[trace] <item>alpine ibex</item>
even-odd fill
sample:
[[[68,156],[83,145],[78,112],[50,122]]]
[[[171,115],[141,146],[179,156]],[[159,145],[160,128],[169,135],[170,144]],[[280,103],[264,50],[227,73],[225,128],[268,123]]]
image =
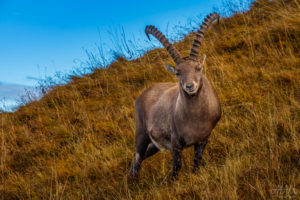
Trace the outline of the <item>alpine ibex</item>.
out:
[[[173,177],[177,177],[178,172],[181,167],[181,153],[184,147],[188,147],[193,145],[195,153],[193,173],[198,169],[200,160],[202,159],[202,154],[212,130],[215,127],[221,116],[221,109],[217,94],[215,90],[209,81],[202,72],[206,56],[204,55],[199,61],[197,60],[199,49],[205,32],[210,24],[220,16],[216,13],[212,13],[206,17],[200,28],[196,33],[196,37],[191,48],[190,55],[186,57],[182,57],[178,51],[156,27],[152,26],[146,26],[145,32],[149,40],[149,34],[151,34],[159,40],[166,49],[176,63],[175,67],[166,65],[167,70],[176,75],[179,83],[159,83],[154,85],[143,92],[137,99],[135,104],[136,120],[136,129],[135,144],[136,150],[130,171],[130,175],[136,178],[138,177],[142,161],[148,157],[153,155],[160,150],[164,151],[167,149],[171,151],[173,162]]]

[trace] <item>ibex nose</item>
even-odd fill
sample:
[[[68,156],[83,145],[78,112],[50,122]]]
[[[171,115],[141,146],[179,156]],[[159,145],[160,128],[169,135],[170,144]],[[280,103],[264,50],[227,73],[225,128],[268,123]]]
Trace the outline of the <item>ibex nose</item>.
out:
[[[191,90],[194,88],[194,84],[193,83],[190,83],[186,84],[185,88],[186,86],[186,89]]]

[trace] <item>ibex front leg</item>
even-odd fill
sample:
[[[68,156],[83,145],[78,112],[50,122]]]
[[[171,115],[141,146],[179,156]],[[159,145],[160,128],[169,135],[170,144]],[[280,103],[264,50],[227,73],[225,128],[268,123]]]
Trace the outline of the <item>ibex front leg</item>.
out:
[[[138,179],[139,173],[143,159],[145,155],[148,145],[150,142],[149,136],[147,135],[143,129],[138,127],[136,133],[135,143],[136,149],[132,163],[130,171],[130,174],[133,178]]]
[[[200,161],[202,160],[202,155],[206,145],[208,141],[209,140],[204,140],[206,141],[200,142],[194,145],[194,164],[193,173],[195,173],[199,168]]]
[[[182,149],[183,149],[178,140],[172,140],[172,150],[171,150],[173,162],[173,178],[177,179],[178,173],[178,172],[181,168],[181,159]]]

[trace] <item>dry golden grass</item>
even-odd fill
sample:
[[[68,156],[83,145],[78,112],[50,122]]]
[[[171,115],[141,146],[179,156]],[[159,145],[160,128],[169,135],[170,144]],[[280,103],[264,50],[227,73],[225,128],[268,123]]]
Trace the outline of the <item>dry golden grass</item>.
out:
[[[133,61],[127,61],[121,58],[105,69],[97,69],[91,74],[80,77],[73,77],[71,82],[63,86],[56,87],[39,101],[30,103],[13,113],[2,113],[0,139],[1,154],[0,199],[278,199],[282,198],[293,199],[300,199],[300,42],[300,0],[275,0],[273,1],[259,1],[253,4],[249,12],[223,19],[206,34],[205,41],[201,51],[207,54],[206,74],[216,88],[220,98],[223,114],[204,153],[202,167],[196,175],[191,173],[193,150],[188,148],[183,154],[183,165],[178,181],[172,181],[170,176],[171,164],[170,153],[159,153],[144,161],[139,182],[129,181],[128,172],[134,150],[134,100],[144,89],[157,82],[177,81],[163,69],[163,64],[172,62],[165,49],[156,49]],[[188,55],[193,38],[193,33],[176,45],[183,55]]]

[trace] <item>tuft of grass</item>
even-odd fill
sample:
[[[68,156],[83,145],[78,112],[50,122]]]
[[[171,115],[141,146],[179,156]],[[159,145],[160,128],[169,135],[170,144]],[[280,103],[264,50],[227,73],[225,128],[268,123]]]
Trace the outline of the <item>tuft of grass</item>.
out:
[[[40,101],[35,101],[21,107],[15,113],[1,113],[0,152],[0,199],[7,199],[275,199],[282,198],[295,199],[300,198],[300,49],[300,4],[298,0],[258,0],[251,5],[251,9],[244,13],[237,13],[230,17],[221,19],[219,25],[215,24],[207,33],[200,53],[207,54],[206,75],[216,88],[222,105],[222,118],[212,134],[211,140],[204,152],[202,165],[198,174],[191,174],[191,166],[193,154],[192,148],[183,152],[183,166],[178,181],[172,181],[170,176],[171,164],[171,157],[169,153],[159,153],[144,161],[139,182],[131,182],[128,173],[134,150],[134,100],[146,88],[157,82],[177,81],[163,68],[163,64],[173,62],[165,49],[151,50],[139,58],[129,61],[120,57],[106,68],[94,69],[93,73],[79,77],[73,75],[69,84],[53,87]],[[188,55],[195,33],[191,33],[175,45],[183,55]]]

